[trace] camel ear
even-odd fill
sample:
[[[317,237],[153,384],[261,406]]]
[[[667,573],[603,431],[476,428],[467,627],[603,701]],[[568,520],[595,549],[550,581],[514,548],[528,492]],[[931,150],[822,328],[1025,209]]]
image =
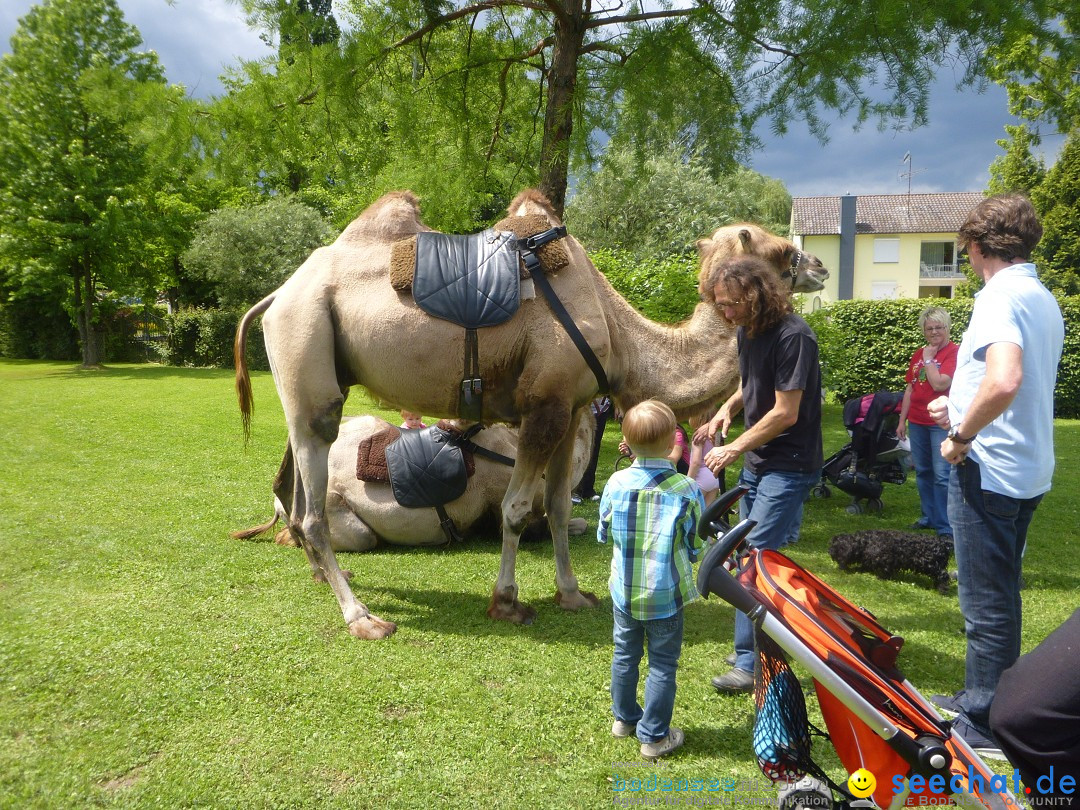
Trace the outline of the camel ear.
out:
[[[703,239],[700,239],[695,242],[699,255],[699,257],[703,258],[709,255],[712,251],[715,243],[711,238],[707,238]]]
[[[750,252],[750,246],[752,239],[752,235],[749,229],[741,229],[738,236],[743,250],[746,252]]]

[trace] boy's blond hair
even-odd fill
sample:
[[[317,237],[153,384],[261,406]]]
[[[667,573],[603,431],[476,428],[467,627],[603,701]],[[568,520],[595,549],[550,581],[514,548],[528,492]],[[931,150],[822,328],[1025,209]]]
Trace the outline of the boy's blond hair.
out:
[[[630,448],[636,456],[666,456],[672,447],[677,423],[674,413],[669,406],[657,400],[646,400],[630,408],[624,416],[622,427],[624,437]]]

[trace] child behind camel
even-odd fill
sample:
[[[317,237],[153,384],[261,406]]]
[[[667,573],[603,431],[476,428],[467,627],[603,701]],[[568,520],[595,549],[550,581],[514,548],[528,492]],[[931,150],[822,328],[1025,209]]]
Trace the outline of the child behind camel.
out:
[[[403,409],[399,412],[403,422],[399,427],[403,429],[419,429],[427,427],[423,421],[423,415]]]
[[[651,399],[629,409],[623,421],[623,435],[635,457],[632,465],[610,476],[599,506],[598,542],[612,541],[613,551],[609,588],[613,602],[614,621],[611,690],[614,718],[612,735],[625,738],[636,731],[644,758],[654,760],[677,749],[684,742],[684,731],[670,725],[676,690],[676,673],[682,645],[684,605],[698,597],[691,568],[702,547],[695,528],[704,505],[700,489],[692,479],[676,471],[667,457],[673,447],[676,421],[670,407]],[[637,701],[639,666],[647,644],[649,673],[646,680],[644,709]]]

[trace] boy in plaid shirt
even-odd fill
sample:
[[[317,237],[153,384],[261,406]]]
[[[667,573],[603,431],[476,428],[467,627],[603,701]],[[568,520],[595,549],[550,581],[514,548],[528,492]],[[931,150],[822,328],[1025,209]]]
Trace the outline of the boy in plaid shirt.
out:
[[[666,457],[673,447],[676,419],[668,405],[650,399],[631,408],[623,418],[623,435],[636,457],[632,465],[611,475],[600,500],[598,542],[612,541],[613,555],[609,585],[614,611],[614,647],[611,684],[614,717],[612,735],[625,738],[636,730],[642,756],[652,761],[677,749],[684,741],[683,731],[670,725],[676,689],[676,672],[683,638],[683,606],[698,597],[691,566],[703,546],[695,531],[705,501],[696,482],[677,471]],[[644,710],[637,700],[639,666],[647,641],[649,673],[646,680]]]

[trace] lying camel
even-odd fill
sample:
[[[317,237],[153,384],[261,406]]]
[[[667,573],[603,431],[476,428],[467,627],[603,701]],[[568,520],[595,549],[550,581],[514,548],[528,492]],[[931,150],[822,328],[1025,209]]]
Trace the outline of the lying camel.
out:
[[[730,393],[739,382],[734,333],[711,304],[699,303],[689,321],[673,326],[651,322],[634,310],[593,266],[580,244],[568,235],[560,240],[569,261],[546,280],[578,334],[572,339],[558,311],[545,295],[525,296],[511,318],[478,331],[479,353],[472,377],[483,382],[482,414],[476,420],[520,425],[518,457],[502,503],[502,555],[487,614],[494,619],[530,624],[536,610],[519,601],[515,573],[518,543],[541,487],[555,552],[556,603],[569,611],[599,604],[594,594],[581,592],[570,562],[567,531],[571,508],[570,468],[577,423],[602,385],[622,411],[647,398],[660,398],[683,417],[698,413]],[[445,418],[460,416],[466,333],[459,325],[431,316],[389,282],[393,245],[430,230],[420,219],[418,199],[410,192],[391,192],[373,203],[329,246],[316,250],[280,288],[255,305],[239,322],[234,348],[237,393],[245,429],[251,420],[252,394],[244,351],[249,324],[261,314],[267,352],[284,412],[296,468],[290,525],[303,546],[314,576],[330,585],[351,635],[367,639],[385,639],[397,626],[372,614],[351,590],[333,555],[326,516],[328,455],[338,431],[346,391],[354,384],[363,385],[375,398],[408,410]],[[819,290],[828,274],[819,261],[788,241],[753,224],[728,225],[698,243],[703,274],[728,256],[749,253],[764,258],[799,291]],[[509,205],[509,216],[540,218],[549,229],[562,225],[550,203],[537,190],[525,190]],[[544,277],[528,279],[542,292]]]
[[[358,450],[360,442],[394,426],[377,416],[366,415],[342,420],[338,437],[330,448],[326,514],[332,549],[336,552],[360,552],[372,549],[380,542],[408,546],[443,546],[447,541],[434,508],[406,508],[397,503],[389,483],[360,481],[356,475]],[[474,474],[470,477],[464,494],[444,507],[459,532],[464,535],[501,525],[501,503],[511,478],[512,466],[476,454]],[[282,501],[289,502],[292,490],[282,491],[275,481],[274,516],[266,523],[232,533],[233,538],[249,539],[269,531],[280,521],[287,525],[274,537],[278,544],[297,547],[299,542],[289,525],[290,515]],[[517,431],[505,425],[494,424],[473,436],[473,443],[512,459],[517,456]],[[574,447],[572,480],[576,485],[588,463],[595,422],[584,418],[579,426]],[[531,536],[539,537],[547,532],[542,497],[538,491],[526,531]],[[584,518],[571,518],[569,534],[583,534],[587,527]],[[290,461],[288,457],[283,463],[284,469]]]

